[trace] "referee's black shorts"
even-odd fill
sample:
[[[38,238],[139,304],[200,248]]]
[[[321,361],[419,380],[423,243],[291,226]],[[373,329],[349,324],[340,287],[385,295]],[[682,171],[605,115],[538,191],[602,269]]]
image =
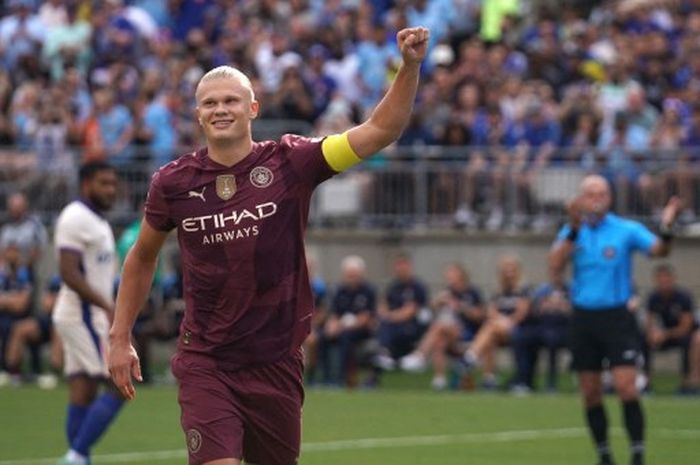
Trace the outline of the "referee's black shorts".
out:
[[[611,309],[599,310],[587,310],[575,309],[572,321],[571,334],[572,368],[576,371],[601,371],[603,367],[603,360],[608,359],[610,367],[623,366],[636,366],[638,356],[641,354],[641,339],[635,316],[625,307]]]

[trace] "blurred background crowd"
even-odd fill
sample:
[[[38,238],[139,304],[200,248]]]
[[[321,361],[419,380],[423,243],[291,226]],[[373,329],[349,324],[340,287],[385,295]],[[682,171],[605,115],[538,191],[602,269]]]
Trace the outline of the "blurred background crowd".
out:
[[[435,224],[474,228],[548,229],[560,211],[561,204],[583,172],[598,171],[614,182],[618,211],[652,218],[667,195],[678,192],[685,201],[684,223],[691,223],[697,213],[700,130],[700,2],[689,0],[556,1],[536,0],[103,0],[6,0],[0,24],[0,136],[1,196],[17,186],[26,192],[47,221],[74,189],[74,161],[105,158],[121,168],[124,180],[119,222],[126,225],[135,215],[152,170],[201,144],[194,113],[194,86],[205,71],[220,64],[232,64],[251,76],[263,112],[255,127],[258,137],[276,137],[285,132],[319,135],[343,131],[364,118],[380,98],[400,63],[394,33],[404,26],[424,25],[431,29],[430,57],[425,64],[414,118],[399,143],[335,187],[354,199],[345,209],[320,212],[392,219],[391,225],[408,226],[416,223],[410,216],[427,216]]]

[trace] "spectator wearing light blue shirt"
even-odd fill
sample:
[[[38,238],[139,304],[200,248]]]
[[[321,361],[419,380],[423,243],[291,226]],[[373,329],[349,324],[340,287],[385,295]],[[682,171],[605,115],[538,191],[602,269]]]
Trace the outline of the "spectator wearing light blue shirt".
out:
[[[123,167],[132,161],[133,153],[131,144],[134,130],[133,127],[133,119],[129,111],[125,106],[114,103],[114,94],[112,90],[107,88],[103,88],[96,91],[94,95],[95,110],[96,110],[100,133],[109,162],[116,167]]]
[[[562,275],[568,261],[572,261],[573,275],[571,287],[571,298],[574,309],[571,340],[573,368],[577,370],[589,428],[598,452],[600,465],[609,465],[613,463],[608,443],[606,414],[602,403],[603,389],[601,374],[604,359],[609,360],[615,388],[623,404],[624,422],[630,440],[632,465],[642,465],[644,454],[644,418],[636,385],[637,359],[640,354],[640,336],[635,317],[627,307],[632,295],[633,272],[632,259],[635,252],[642,252],[653,258],[669,254],[672,237],[671,228],[680,210],[680,201],[676,198],[671,199],[663,212],[658,237],[640,223],[622,218],[610,212],[611,194],[609,185],[605,178],[591,174],[582,181],[579,196],[569,204],[569,222],[560,232],[549,256],[551,271],[554,275]]]

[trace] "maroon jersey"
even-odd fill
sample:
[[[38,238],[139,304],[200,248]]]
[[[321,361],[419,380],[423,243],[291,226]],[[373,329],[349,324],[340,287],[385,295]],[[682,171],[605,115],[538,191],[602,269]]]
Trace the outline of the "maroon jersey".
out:
[[[167,231],[177,227],[182,260],[186,309],[177,350],[188,356],[206,355],[201,360],[223,369],[236,369],[250,365],[273,362],[296,350],[308,334],[313,306],[303,242],[311,195],[317,185],[335,174],[325,161],[319,140],[287,135],[278,142],[268,141],[254,144],[251,153],[233,167],[226,167],[210,159],[205,149],[182,157],[164,166],[153,176],[145,207],[145,218],[156,230]]]

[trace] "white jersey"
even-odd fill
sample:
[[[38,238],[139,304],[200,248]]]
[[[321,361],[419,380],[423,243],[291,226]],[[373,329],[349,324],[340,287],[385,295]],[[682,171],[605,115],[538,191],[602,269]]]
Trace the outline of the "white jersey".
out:
[[[114,237],[111,227],[107,221],[82,201],[76,200],[65,207],[59,216],[55,227],[54,244],[57,253],[63,250],[73,251],[81,256],[82,270],[90,287],[105,298],[109,302],[113,302],[113,291],[116,269],[116,254]],[[85,321],[89,316],[83,313],[89,309],[91,314],[104,314],[103,310],[93,306],[84,305],[79,295],[63,283],[59,292],[53,312],[53,321],[67,321],[72,322]]]

